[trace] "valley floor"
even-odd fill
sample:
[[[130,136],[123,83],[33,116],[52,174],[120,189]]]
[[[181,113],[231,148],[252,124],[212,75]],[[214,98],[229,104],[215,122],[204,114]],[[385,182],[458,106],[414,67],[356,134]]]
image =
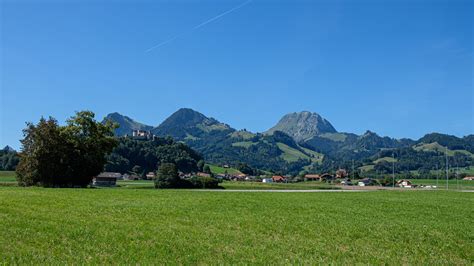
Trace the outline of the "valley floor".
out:
[[[271,264],[361,263],[368,264],[472,264],[474,260],[474,229],[471,224],[474,219],[474,194],[451,191],[373,191],[364,193],[223,193],[171,190],[135,189],[56,189],[9,187],[0,187],[0,263],[49,264],[109,263],[114,264],[122,263],[225,264],[246,263]]]

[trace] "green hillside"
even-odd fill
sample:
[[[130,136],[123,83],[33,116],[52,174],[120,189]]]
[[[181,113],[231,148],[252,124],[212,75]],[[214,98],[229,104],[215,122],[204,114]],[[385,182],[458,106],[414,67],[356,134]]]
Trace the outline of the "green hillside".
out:
[[[359,170],[363,171],[361,172],[365,172],[372,171],[374,169],[374,165],[370,164],[371,165],[366,165],[359,167]]]
[[[337,142],[344,142],[346,140],[347,136],[345,133],[323,133],[325,134],[321,134],[320,137],[324,138]]]
[[[256,144],[256,143],[249,141],[241,141],[243,142],[238,142],[232,143],[233,148],[234,147],[238,147],[249,148],[251,146]]]
[[[376,164],[380,162],[385,161],[390,163],[395,162],[397,162],[397,159],[395,159],[392,157],[384,157],[373,161],[375,165]]]
[[[318,172],[329,172],[336,168],[350,169],[353,164],[360,170],[371,172],[384,173],[392,172],[392,155],[395,154],[396,166],[395,172],[419,171],[425,172],[444,163],[444,147],[448,147],[449,163],[461,167],[474,166],[474,135],[461,138],[449,135],[436,133],[428,134],[418,140],[405,139],[396,139],[385,136],[380,136],[369,130],[361,135],[350,133],[337,132],[329,122],[315,113],[308,112],[292,113],[285,115],[277,124],[265,133],[253,133],[246,130],[236,130],[227,124],[216,120],[191,109],[183,108],[173,114],[157,127],[150,131],[159,136],[172,136],[175,140],[183,142],[202,155],[205,161],[211,164],[216,165],[244,163],[255,169],[292,174],[296,174],[303,170]],[[126,117],[115,115],[115,121],[124,123],[126,128],[140,126],[131,119]]]
[[[250,139],[256,136],[256,134],[243,130],[239,130],[241,131],[236,131],[231,134],[230,136],[233,138],[240,138],[246,140]]]
[[[418,151],[433,151],[443,153],[445,153],[447,148],[441,145],[437,142],[432,142],[434,143],[421,143],[414,146],[413,148]],[[470,156],[474,158],[474,154],[466,150],[454,150],[448,149],[447,152],[448,156],[453,156],[457,152]]]
[[[225,168],[220,166],[209,164],[209,166],[211,170],[212,173],[217,174],[224,174],[226,173],[231,175],[235,175],[242,174],[240,171],[234,168]]]
[[[290,162],[294,162],[299,160],[300,159],[310,160],[313,162],[321,162],[323,155],[309,149],[303,148],[302,149],[307,153],[314,156],[315,157],[311,157],[304,153],[283,143],[277,143],[278,148],[284,153],[280,156],[280,157],[284,159],[285,161]]]

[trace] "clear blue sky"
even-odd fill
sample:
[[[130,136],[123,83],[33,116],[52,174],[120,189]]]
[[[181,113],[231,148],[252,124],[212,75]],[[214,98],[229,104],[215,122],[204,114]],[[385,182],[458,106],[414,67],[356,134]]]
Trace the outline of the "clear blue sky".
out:
[[[180,107],[190,107],[239,129],[244,128],[253,131],[263,131],[271,127],[286,113],[305,110],[317,112],[326,118],[340,131],[361,133],[369,129],[384,136],[418,138],[428,132],[440,132],[461,136],[474,133],[473,42],[473,1],[448,0],[444,1],[399,0],[377,1],[271,1],[265,0],[241,1],[113,1],[51,1],[1,0],[1,131],[0,146],[8,144],[16,148],[26,121],[37,121],[42,116],[52,116],[62,121],[77,110],[89,109],[95,112],[100,120],[107,113],[118,111],[144,123],[157,125]]]

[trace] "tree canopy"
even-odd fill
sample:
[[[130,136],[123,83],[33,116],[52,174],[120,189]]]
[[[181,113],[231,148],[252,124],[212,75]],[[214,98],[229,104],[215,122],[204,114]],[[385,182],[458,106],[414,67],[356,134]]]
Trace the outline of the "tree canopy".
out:
[[[103,124],[96,121],[94,113],[87,111],[81,111],[69,119],[65,126],[60,126],[54,118],[41,118],[38,124],[27,123],[27,128],[23,130],[22,151],[20,155],[20,161],[17,167],[17,178],[20,185],[29,186],[34,185],[68,187],[76,186],[85,187],[91,182],[92,178],[101,172],[106,162],[106,156],[116,146],[117,142],[113,135],[114,124],[108,123]]]

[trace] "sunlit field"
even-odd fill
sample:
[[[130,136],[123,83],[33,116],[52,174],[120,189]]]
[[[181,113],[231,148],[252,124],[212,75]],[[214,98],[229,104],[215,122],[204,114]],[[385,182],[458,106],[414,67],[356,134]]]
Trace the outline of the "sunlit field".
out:
[[[142,189],[58,189],[7,187],[0,187],[0,225],[2,229],[0,236],[0,262],[8,263],[49,264],[80,263],[167,263],[190,264],[257,263],[264,264],[313,263],[430,264],[471,264],[474,259],[473,247],[474,230],[472,226],[474,199],[474,193],[447,191],[380,191],[353,193],[272,193],[220,192]]]

